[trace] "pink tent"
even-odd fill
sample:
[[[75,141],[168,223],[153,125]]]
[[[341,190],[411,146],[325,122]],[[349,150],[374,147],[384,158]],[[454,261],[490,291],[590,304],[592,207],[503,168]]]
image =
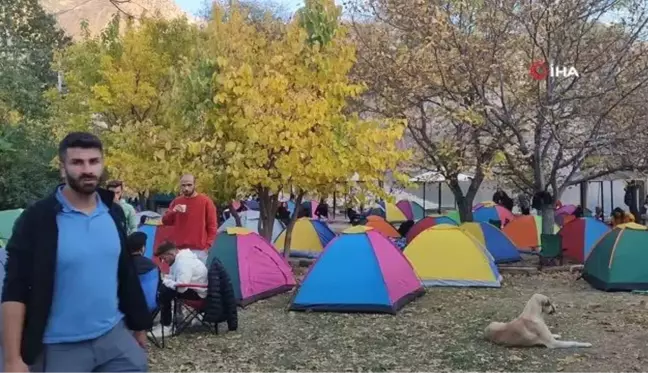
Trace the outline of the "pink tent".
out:
[[[577,206],[572,204],[567,204],[569,205],[564,205],[558,209],[555,210],[555,215],[570,215],[574,213],[574,212],[577,208]]]
[[[311,216],[309,217],[312,218],[317,218],[316,214],[315,213],[317,208],[319,204],[318,202],[314,200],[309,200],[311,201],[304,201],[302,204],[302,208],[306,209],[310,209]]]
[[[403,306],[424,293],[424,288],[410,263],[400,250],[392,244],[390,240],[371,227],[363,226],[356,226],[347,229],[339,236],[328,244],[323,252],[309,270],[294,297],[290,309],[297,311],[376,312],[395,313]]]
[[[573,214],[577,208],[577,206],[572,204],[567,204],[569,205],[564,205],[559,208],[555,210],[554,216],[556,224],[560,225],[558,226],[563,226],[565,222],[565,217],[566,217]]]
[[[207,261],[208,267],[212,260],[217,259],[222,263],[231,279],[234,290],[238,303],[243,306],[268,297],[291,290],[296,283],[291,267],[272,245],[257,233],[242,227],[232,227],[223,232],[219,233],[212,247]]]

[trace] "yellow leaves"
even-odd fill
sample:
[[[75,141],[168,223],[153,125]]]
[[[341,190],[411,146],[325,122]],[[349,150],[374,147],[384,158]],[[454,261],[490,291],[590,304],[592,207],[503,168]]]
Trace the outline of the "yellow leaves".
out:
[[[225,68],[227,65],[228,61],[222,56],[218,56],[216,59],[217,66],[221,68]]]
[[[235,151],[237,146],[236,143],[232,142],[227,142],[225,146],[225,151],[229,153],[233,152]]]
[[[90,123],[102,122],[108,130],[100,132],[107,148],[107,160],[111,173],[125,179],[130,186],[138,190],[173,190],[181,173],[187,168],[198,168],[196,164],[205,145],[197,135],[186,127],[188,122],[195,122],[191,119],[181,117],[188,111],[176,98],[186,80],[178,81],[197,51],[197,27],[182,20],[168,21],[154,18],[142,19],[141,26],[127,29],[115,40],[108,42],[97,39],[91,39],[75,44],[58,54],[56,63],[64,73],[68,92],[63,96],[54,91],[49,96],[53,127],[58,138],[71,130],[95,130]]]
[[[194,142],[190,142],[188,143],[187,144],[187,150],[190,156],[195,156],[201,153],[201,147],[199,143]]]
[[[168,21],[146,19],[141,27],[128,30],[117,40],[119,53],[112,47],[96,41],[70,49],[61,57],[60,64],[65,67],[69,92],[66,99],[54,98],[55,119],[61,123],[60,131],[88,123],[88,118],[99,112],[110,129],[102,134],[108,149],[108,163],[113,173],[121,176],[135,189],[173,190],[182,171],[199,175],[202,187],[215,193],[221,188],[226,189],[224,195],[235,195],[238,188],[263,187],[275,193],[289,185],[305,190],[326,190],[328,185],[340,182],[346,183],[357,173],[370,184],[398,166],[408,156],[396,147],[403,134],[403,124],[393,121],[378,122],[361,120],[355,115],[347,115],[349,99],[361,94],[365,87],[351,82],[348,77],[355,58],[355,51],[342,32],[337,33],[325,48],[309,48],[306,34],[295,22],[284,24],[268,18],[253,25],[237,10],[225,17],[215,17],[202,32],[189,25],[170,27]],[[214,14],[223,14],[217,6]]]
[[[214,104],[222,104],[226,102],[228,98],[228,96],[227,95],[223,93],[219,93],[214,96],[213,99]]]

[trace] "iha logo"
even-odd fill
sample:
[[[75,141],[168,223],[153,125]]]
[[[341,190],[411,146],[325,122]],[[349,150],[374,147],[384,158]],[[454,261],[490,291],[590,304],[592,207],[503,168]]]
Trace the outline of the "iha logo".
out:
[[[571,76],[579,77],[579,74],[575,67],[556,66],[545,61],[536,61],[531,64],[529,71],[530,76],[535,80],[544,80],[549,77],[553,78],[558,77],[573,77]]]

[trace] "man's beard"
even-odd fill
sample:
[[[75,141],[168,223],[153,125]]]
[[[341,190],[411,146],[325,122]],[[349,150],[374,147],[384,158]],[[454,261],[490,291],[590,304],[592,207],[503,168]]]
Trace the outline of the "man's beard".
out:
[[[98,187],[99,183],[99,178],[95,176],[89,175],[82,175],[77,179],[72,178],[71,176],[67,175],[66,178],[66,182],[69,187],[76,192],[81,194],[90,195],[94,193]],[[86,184],[87,181],[95,181],[95,184]]]
[[[194,194],[195,190],[196,189],[193,189],[189,191],[184,191],[183,194],[185,197],[190,197]]]

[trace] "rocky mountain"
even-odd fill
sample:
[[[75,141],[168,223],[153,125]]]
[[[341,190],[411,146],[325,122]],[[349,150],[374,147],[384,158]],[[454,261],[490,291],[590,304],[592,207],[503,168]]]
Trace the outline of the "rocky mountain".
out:
[[[76,39],[80,37],[81,33],[81,23],[85,20],[88,24],[90,32],[94,35],[102,31],[106,25],[110,22],[115,13],[121,11],[134,17],[137,19],[144,14],[153,15],[159,13],[163,17],[170,19],[183,16],[191,17],[179,8],[173,0],[52,0],[40,0],[41,4],[46,11],[54,15],[57,19],[61,27],[71,36]]]

